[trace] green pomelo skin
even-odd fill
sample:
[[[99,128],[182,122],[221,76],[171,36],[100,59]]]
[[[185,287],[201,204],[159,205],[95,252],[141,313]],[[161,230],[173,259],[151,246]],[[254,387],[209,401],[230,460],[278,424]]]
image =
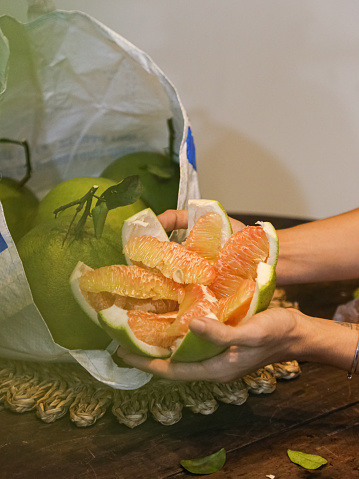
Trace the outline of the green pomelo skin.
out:
[[[40,224],[28,232],[19,242],[18,249],[32,293],[34,301],[50,330],[55,342],[69,349],[105,349],[110,341],[109,336],[86,315],[78,304],[72,293],[69,279],[78,261],[82,261],[94,269],[103,266],[123,263],[124,259],[121,248],[115,240],[117,236],[111,228],[105,225],[103,234],[100,239],[96,239],[93,234],[93,228],[86,225],[83,239],[77,241],[72,235],[62,247],[62,242],[69,223],[69,217],[54,221]]]
[[[117,182],[122,180],[124,177],[132,175],[139,175],[144,188],[142,196],[143,201],[158,215],[168,209],[177,209],[178,192],[180,176],[180,172],[179,165],[164,155],[158,153],[148,152],[135,152],[119,158],[112,163],[101,173],[101,177],[109,178]],[[169,178],[161,178],[148,170],[149,166],[163,168],[171,168],[174,174]]]
[[[23,235],[27,233],[30,229],[38,208],[39,202],[36,196],[26,186],[18,187],[18,182],[10,178],[4,177],[0,179],[0,200],[2,204],[6,221],[10,232],[15,243],[17,243]]]
[[[189,330],[181,342],[180,346],[179,346],[171,357],[172,361],[183,362],[197,362],[205,360],[213,357],[223,352],[227,348],[224,346],[220,346],[210,342],[196,335]]]
[[[106,178],[88,177],[78,177],[63,182],[55,186],[40,202],[38,210],[33,222],[33,226],[49,221],[55,220],[54,210],[64,205],[81,198],[89,191],[91,187],[95,185],[100,186],[96,192],[96,196],[100,196],[106,189],[116,184],[116,182]],[[123,207],[119,207],[109,211],[106,221],[114,229],[122,230],[123,221],[146,207],[146,205],[141,199],[134,203]],[[58,219],[67,216],[73,217],[76,211],[76,206],[72,206],[58,214]],[[92,202],[92,207],[96,205],[96,200]],[[78,215],[78,219],[83,212],[83,208]]]

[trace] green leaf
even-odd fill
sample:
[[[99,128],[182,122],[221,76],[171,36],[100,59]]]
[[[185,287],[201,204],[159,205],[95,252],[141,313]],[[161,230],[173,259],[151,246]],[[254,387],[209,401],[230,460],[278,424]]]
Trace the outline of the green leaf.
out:
[[[153,165],[149,164],[148,166],[147,164],[147,171],[153,175],[156,176],[161,179],[168,179],[172,178],[174,174],[174,169],[170,166],[163,166]]]
[[[205,457],[196,459],[182,460],[180,463],[185,469],[194,474],[210,474],[219,471],[224,465],[226,461],[226,452],[224,447],[217,452]]]
[[[120,182],[116,185],[112,186],[103,192],[98,201],[96,205],[97,206],[101,203],[105,202],[108,209],[109,210],[119,207],[128,205],[132,204],[140,198],[143,190],[142,184],[138,175],[133,175],[125,178]]]
[[[297,464],[306,469],[317,469],[323,465],[328,463],[326,459],[318,455],[307,454],[299,451],[295,451],[288,449],[287,452],[289,458],[293,463]]]
[[[95,236],[96,238],[100,238],[102,234],[107,216],[108,212],[109,211],[105,202],[103,202],[96,205],[92,212],[91,211],[93,220]]]

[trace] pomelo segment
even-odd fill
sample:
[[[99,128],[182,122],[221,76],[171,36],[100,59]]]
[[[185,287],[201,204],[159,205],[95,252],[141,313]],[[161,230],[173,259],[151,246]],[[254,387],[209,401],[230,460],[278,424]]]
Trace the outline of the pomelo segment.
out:
[[[170,299],[178,302],[183,296],[184,290],[182,286],[174,281],[154,272],[135,265],[113,265],[102,267],[95,270],[84,272],[79,279],[79,286],[82,291],[90,292],[94,293],[107,292],[123,296],[129,296],[133,298],[142,299],[150,298],[157,299]]]
[[[218,299],[230,296],[235,292],[240,282],[244,279],[255,279],[257,274],[257,267],[260,262],[267,262],[269,258],[273,261],[273,257],[270,256],[270,243],[268,239],[266,230],[270,228],[264,223],[260,226],[248,226],[232,235],[222,248],[214,265],[216,272],[216,277],[213,283],[211,284],[211,288]]]
[[[234,294],[225,298],[221,298],[218,302],[218,319],[222,322],[233,326],[239,323],[246,315],[249,309],[256,287],[256,282],[250,279],[243,279]]]
[[[163,242],[155,238],[148,235],[144,235],[139,237],[131,237],[126,244],[124,248],[124,252],[130,259],[133,263],[137,263],[149,268],[158,270],[166,277],[182,284],[197,283],[207,285],[212,283],[215,277],[215,272],[213,266],[205,259],[193,252],[188,250],[183,246],[174,242]]]
[[[151,208],[147,208],[128,218],[124,221],[122,229],[122,244],[125,245],[131,237],[138,237],[146,234],[154,237],[161,241],[169,241],[168,236],[158,218]],[[132,264],[132,263],[129,257],[125,255],[127,264]]]
[[[188,324],[193,318],[200,317],[205,317],[217,319],[218,303],[216,298],[208,287],[198,284],[192,284],[185,287],[185,292],[184,297],[180,304],[178,313],[176,319],[167,330],[167,334],[171,336],[184,336],[188,331]]]
[[[188,249],[207,259],[212,264],[216,259],[220,250],[221,246],[222,218],[219,214],[213,212],[209,212],[199,217],[186,240],[182,244]]]
[[[233,233],[229,218],[226,212],[222,206],[218,201],[205,199],[188,199],[188,222],[187,237],[188,237],[193,227],[198,219],[203,215],[207,213],[217,213],[221,217],[222,221],[221,239],[220,246],[221,249]]]
[[[171,356],[170,348],[157,345],[152,345],[139,339],[129,324],[130,320],[130,312],[114,306],[113,306],[98,313],[98,318],[99,322],[105,331],[122,346],[131,352],[139,355],[160,358],[165,358]],[[165,319],[159,326],[157,325],[161,331],[163,326],[168,327],[168,324]],[[152,324],[155,328],[155,323]]]

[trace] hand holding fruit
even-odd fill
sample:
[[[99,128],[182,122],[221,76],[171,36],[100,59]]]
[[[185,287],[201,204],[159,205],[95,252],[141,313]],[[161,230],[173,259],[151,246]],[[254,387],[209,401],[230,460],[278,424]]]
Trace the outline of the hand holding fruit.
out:
[[[215,320],[207,318],[193,319],[189,327],[194,334],[219,346],[223,346],[228,348],[221,354],[201,362],[187,363],[174,362],[169,359],[152,359],[132,354],[125,349],[120,347],[117,354],[126,364],[164,378],[174,380],[197,381],[203,380],[217,382],[228,382],[244,376],[270,363],[282,360],[291,360],[297,357],[297,353],[294,333],[297,316],[302,315],[297,310],[273,308],[257,314],[246,322],[240,323],[235,327],[229,327]]]
[[[271,363],[294,360],[319,362],[337,367],[344,370],[349,370],[353,359],[353,355],[357,342],[357,330],[345,327],[335,322],[324,319],[310,317],[295,309],[273,308],[256,314],[246,322],[239,323],[235,328],[229,328],[215,320],[204,318],[193,319],[189,327],[194,334],[219,346],[229,347],[222,353],[214,357],[201,362],[187,363],[174,362],[169,359],[152,359],[132,354],[124,348],[118,348],[118,355],[126,364],[164,378],[172,380],[226,382],[231,381],[251,373]]]

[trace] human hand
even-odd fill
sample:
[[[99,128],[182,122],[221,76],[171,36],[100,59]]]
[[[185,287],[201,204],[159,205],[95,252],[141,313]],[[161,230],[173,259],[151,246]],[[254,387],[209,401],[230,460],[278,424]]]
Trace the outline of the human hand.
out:
[[[218,345],[228,347],[222,354],[201,362],[191,363],[174,362],[169,359],[155,359],[135,355],[120,347],[117,352],[119,356],[128,365],[167,379],[191,381],[203,380],[215,382],[227,382],[238,378],[255,371],[259,368],[274,362],[290,360],[294,359],[299,352],[295,345],[299,345],[296,329],[299,320],[305,321],[306,316],[294,309],[273,308],[257,314],[244,323],[231,327],[212,319],[204,318],[199,318],[192,321],[189,326],[193,333]]]
[[[168,210],[157,216],[159,220],[166,231],[172,231],[176,229],[186,229],[188,226],[188,210]],[[239,221],[232,218],[229,218],[232,227],[233,233],[237,232],[245,227],[245,224]]]

